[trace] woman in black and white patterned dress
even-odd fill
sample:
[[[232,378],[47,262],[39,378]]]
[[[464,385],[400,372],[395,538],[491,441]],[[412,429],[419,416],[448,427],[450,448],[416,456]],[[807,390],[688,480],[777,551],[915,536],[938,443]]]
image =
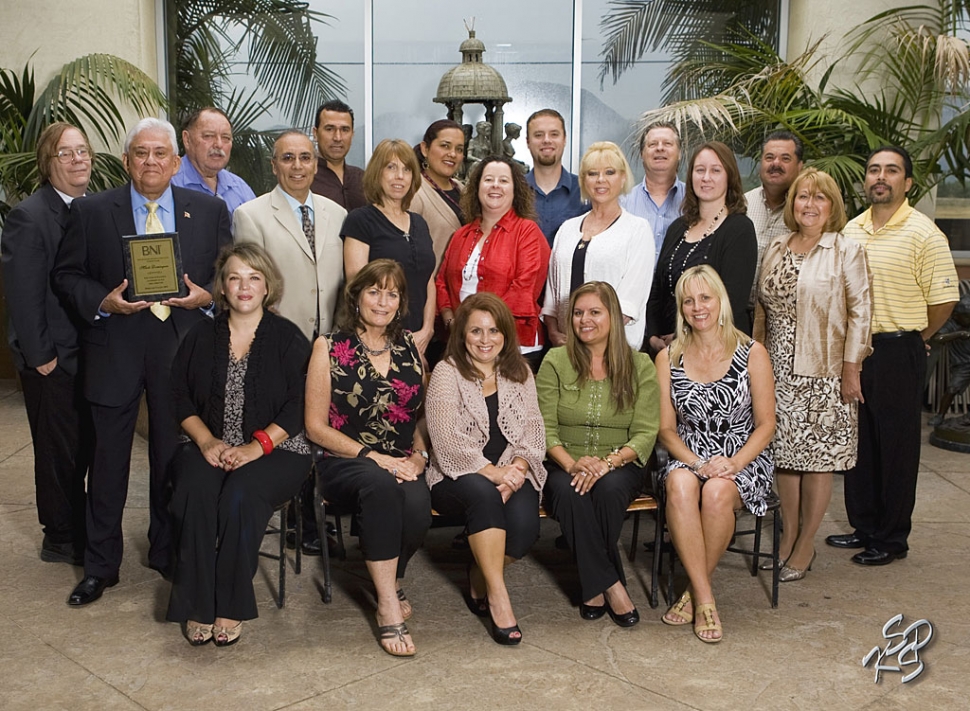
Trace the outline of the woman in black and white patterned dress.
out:
[[[773,465],[768,448],[775,429],[774,379],[766,349],[734,327],[730,302],[723,283],[711,265],[701,265],[687,269],[677,282],[677,337],[656,359],[661,398],[661,421],[658,439],[671,453],[664,481],[666,493],[666,514],[672,540],[689,578],[690,586],[662,618],[667,625],[694,625],[694,634],[705,643],[718,643],[723,636],[710,579],[734,532],[736,510],[743,506],[756,515],[766,511],[765,499],[772,485]]]
[[[808,167],[796,179],[788,191],[784,219],[791,233],[777,238],[765,249],[759,295],[766,317],[766,346],[771,358],[777,385],[777,430],[772,449],[778,469],[776,480],[784,525],[778,554],[783,565],[779,580],[787,582],[803,579],[815,558],[814,539],[831,497],[833,473],[855,467],[858,447],[858,403],[862,396],[860,368],[870,349],[871,305],[865,251],[861,244],[840,234],[847,220],[838,184],[827,174]]]

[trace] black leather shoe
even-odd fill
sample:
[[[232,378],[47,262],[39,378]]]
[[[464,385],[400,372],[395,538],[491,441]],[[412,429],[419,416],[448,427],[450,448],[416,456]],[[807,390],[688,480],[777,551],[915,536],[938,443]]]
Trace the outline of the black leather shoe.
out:
[[[310,540],[303,538],[301,542],[301,549],[302,555],[310,557],[322,556],[322,545],[320,537]],[[292,531],[286,534],[286,540],[287,548],[294,551],[296,547],[296,536]],[[327,536],[328,550],[330,554],[335,554],[337,545],[335,540]]]
[[[615,624],[622,627],[631,627],[637,624],[640,620],[639,614],[636,608],[629,612],[620,614],[615,613],[607,604],[606,609],[610,616],[610,617]]]
[[[84,577],[73,590],[68,599],[67,604],[71,606],[83,606],[91,603],[100,598],[106,588],[115,586],[119,581],[117,574],[113,576],[106,578],[90,575]]]
[[[850,559],[855,563],[867,566],[880,566],[887,565],[898,559],[903,559],[907,557],[907,552],[903,551],[897,552],[882,551],[872,548],[868,548],[862,552],[856,554]]]
[[[854,533],[850,534],[846,534],[830,535],[826,537],[825,541],[827,545],[844,549],[848,549],[865,548],[866,544],[864,539]]]
[[[580,605],[580,615],[582,619],[592,621],[597,620],[604,616],[607,611],[607,605],[595,606],[582,603]]]
[[[83,566],[83,553],[77,553],[75,545],[70,542],[63,543],[51,542],[45,535],[40,554],[41,560],[45,562],[62,563],[66,563],[78,566]]]

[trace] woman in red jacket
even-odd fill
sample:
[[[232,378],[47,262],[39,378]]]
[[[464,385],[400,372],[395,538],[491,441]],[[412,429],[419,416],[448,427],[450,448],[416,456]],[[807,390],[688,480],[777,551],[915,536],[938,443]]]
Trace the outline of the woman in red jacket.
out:
[[[514,317],[522,352],[535,370],[538,366],[544,343],[544,334],[539,318],[540,307],[538,301],[546,279],[550,254],[548,243],[535,221],[533,195],[520,170],[504,156],[490,156],[479,162],[473,170],[462,196],[462,210],[471,223],[457,230],[449,243],[436,279],[438,308],[445,326],[450,328],[458,304],[473,293],[488,292],[496,294],[508,305]]]

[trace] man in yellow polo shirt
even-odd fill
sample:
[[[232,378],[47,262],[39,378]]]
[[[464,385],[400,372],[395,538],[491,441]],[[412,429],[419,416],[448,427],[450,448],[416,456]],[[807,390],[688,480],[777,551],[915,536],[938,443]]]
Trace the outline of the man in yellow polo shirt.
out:
[[[845,475],[845,503],[853,534],[827,536],[826,543],[839,548],[864,548],[851,559],[860,565],[886,565],[907,555],[912,512],[915,504],[921,437],[921,412],[926,366],[926,342],[946,321],[959,298],[958,281],[947,239],[930,219],[910,206],[905,195],[912,186],[912,159],[903,148],[888,146],[875,150],[867,160],[864,188],[871,207],[846,225],[844,233],[864,245],[872,280],[873,317],[872,324],[872,355],[864,361],[861,378],[862,394],[859,405],[859,454],[856,467]]]

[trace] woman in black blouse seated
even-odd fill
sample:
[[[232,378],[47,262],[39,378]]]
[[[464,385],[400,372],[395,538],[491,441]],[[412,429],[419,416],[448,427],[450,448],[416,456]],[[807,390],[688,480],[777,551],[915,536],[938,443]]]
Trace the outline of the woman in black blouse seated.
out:
[[[184,623],[186,636],[192,645],[201,645],[214,638],[217,646],[233,645],[240,638],[242,621],[258,617],[252,581],[257,569],[259,548],[273,509],[295,495],[310,471],[310,450],[303,435],[304,373],[310,346],[297,326],[269,311],[282,295],[282,277],[266,251],[254,244],[240,244],[225,249],[216,262],[215,298],[222,312],[192,328],[177,351],[172,370],[177,415],[186,439],[172,465],[174,493],[171,505],[178,540],[176,564],[167,620]]]
[[[428,225],[421,215],[409,210],[412,199],[421,185],[420,167],[410,146],[403,141],[386,139],[378,144],[364,172],[363,184],[365,196],[370,204],[354,210],[347,217],[340,233],[344,241],[344,263],[346,280],[351,280],[365,264],[376,259],[385,258],[394,259],[402,266],[406,278],[408,295],[407,314],[403,321],[404,328],[410,331],[419,350],[423,354],[433,333],[436,309],[434,280],[435,256]]]
[[[491,618],[493,639],[500,644],[518,644],[522,637],[514,615],[504,577],[504,567],[523,557],[539,536],[539,496],[547,475],[542,463],[545,451],[544,427],[531,372],[519,349],[515,320],[507,305],[495,294],[484,292],[470,295],[457,309],[443,360],[435,367],[428,387],[427,419],[433,450],[427,478],[434,507],[441,515],[465,519],[468,527],[468,543],[475,561],[469,565],[469,608],[477,615]]]
[[[711,141],[695,149],[689,163],[682,214],[667,230],[655,270],[647,310],[647,343],[651,352],[656,353],[665,348],[673,340],[677,314],[675,286],[679,278],[688,268],[705,263],[713,267],[720,277],[728,293],[737,328],[750,335],[752,327],[748,306],[758,258],[755,227],[746,214],[747,207],[739,170],[734,154],[723,142]]]
[[[405,622],[413,610],[399,584],[409,560],[422,543],[431,522],[430,493],[423,477],[428,456],[422,425],[418,420],[423,398],[423,370],[419,352],[410,333],[400,326],[407,307],[407,284],[401,267],[391,259],[379,259],[366,264],[347,285],[337,319],[337,331],[315,341],[307,378],[306,426],[308,436],[327,450],[318,472],[325,500],[357,512],[364,559],[376,589],[378,630],[382,649],[393,656],[414,656],[415,648]]]

